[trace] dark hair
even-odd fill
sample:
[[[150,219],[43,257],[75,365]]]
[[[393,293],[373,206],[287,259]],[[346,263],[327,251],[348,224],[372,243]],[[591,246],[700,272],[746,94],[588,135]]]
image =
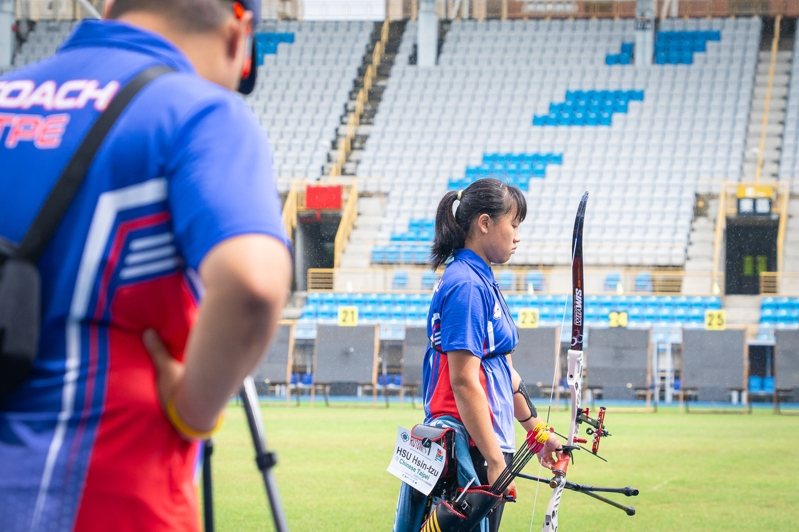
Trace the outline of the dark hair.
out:
[[[520,223],[526,218],[527,206],[525,196],[518,188],[493,178],[486,178],[474,182],[461,191],[449,191],[442,198],[437,208],[435,222],[435,235],[431,253],[431,265],[434,270],[444,263],[455,250],[464,247],[473,220],[482,214],[487,214],[493,219],[510,212],[515,208],[515,221]],[[454,202],[459,199],[459,203],[453,213]]]
[[[109,18],[114,19],[118,18],[129,12],[142,11],[161,14],[165,16],[176,26],[183,31],[194,32],[207,32],[216,29],[225,21],[227,16],[232,16],[232,1],[222,0],[115,0],[109,11]]]

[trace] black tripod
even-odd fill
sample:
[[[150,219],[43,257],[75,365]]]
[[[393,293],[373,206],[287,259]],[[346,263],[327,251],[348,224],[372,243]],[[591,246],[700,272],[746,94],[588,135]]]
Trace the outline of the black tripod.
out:
[[[276,463],[275,454],[266,450],[266,444],[262,422],[257,409],[258,401],[254,381],[249,375],[244,381],[239,396],[243,402],[256,455],[255,460],[258,468],[262,474],[276,532],[284,532],[288,530],[276,486],[271,474],[271,469]],[[209,439],[204,442],[203,474],[204,532],[214,532],[213,495],[211,469],[211,456],[213,452],[213,441]]]

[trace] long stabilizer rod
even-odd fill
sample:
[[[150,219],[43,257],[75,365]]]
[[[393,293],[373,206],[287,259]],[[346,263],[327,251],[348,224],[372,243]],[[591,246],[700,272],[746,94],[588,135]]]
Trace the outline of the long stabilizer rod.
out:
[[[628,516],[633,516],[636,512],[635,508],[631,506],[626,506],[600,495],[594,492],[599,492],[620,493],[626,496],[637,496],[640,490],[630,487],[623,487],[619,488],[587,486],[571,482],[567,480],[564,487],[573,491],[585,494],[612,506],[625,511]],[[542,483],[549,484],[551,479],[534,476],[521,473],[517,473],[517,477]]]

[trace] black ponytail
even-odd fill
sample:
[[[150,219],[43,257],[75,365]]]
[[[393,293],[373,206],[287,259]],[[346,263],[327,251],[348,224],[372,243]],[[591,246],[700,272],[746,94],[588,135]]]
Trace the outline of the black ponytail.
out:
[[[527,208],[525,196],[518,188],[504,183],[494,178],[486,178],[474,182],[462,191],[449,191],[442,198],[437,208],[435,222],[435,236],[431,251],[431,266],[433,270],[445,263],[455,250],[464,247],[472,221],[481,214],[488,214],[492,219],[508,213],[515,208],[515,221],[520,223],[525,219]]]
[[[431,256],[431,266],[434,271],[447,260],[454,250],[464,246],[468,228],[468,224],[465,228],[459,224],[453,211],[453,205],[458,199],[459,192],[455,191],[449,191],[444,195],[437,208],[435,222],[435,233]]]

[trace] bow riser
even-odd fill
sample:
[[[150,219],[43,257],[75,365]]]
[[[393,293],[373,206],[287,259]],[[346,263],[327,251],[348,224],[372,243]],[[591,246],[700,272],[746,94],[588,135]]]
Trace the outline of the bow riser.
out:
[[[568,365],[567,380],[571,396],[571,410],[569,434],[564,449],[552,470],[555,477],[562,477],[566,475],[569,464],[571,460],[571,453],[574,448],[579,428],[579,414],[581,410],[582,379],[583,365],[583,351],[569,350],[567,356]],[[556,479],[553,477],[553,484],[556,484]]]

